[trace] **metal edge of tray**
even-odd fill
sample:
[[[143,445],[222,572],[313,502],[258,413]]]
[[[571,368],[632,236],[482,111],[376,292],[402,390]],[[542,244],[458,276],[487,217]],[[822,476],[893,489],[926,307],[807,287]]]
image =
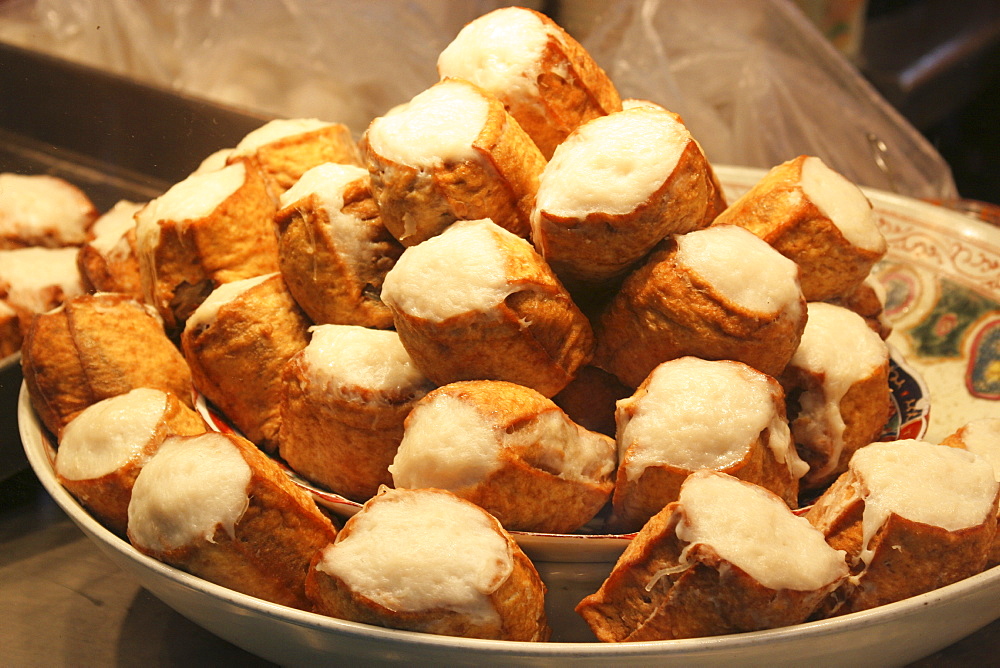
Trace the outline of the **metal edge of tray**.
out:
[[[271,118],[248,111],[240,110],[13,45],[0,43],[0,126],[5,146],[16,145],[23,153],[44,160],[46,153],[56,160],[99,172],[108,180],[131,183],[152,194],[186,177],[205,157],[216,150],[233,146],[248,133]]]

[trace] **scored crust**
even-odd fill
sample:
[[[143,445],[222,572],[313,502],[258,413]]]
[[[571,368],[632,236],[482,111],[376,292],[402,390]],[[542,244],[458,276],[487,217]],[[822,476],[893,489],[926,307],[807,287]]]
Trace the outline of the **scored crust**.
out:
[[[33,407],[46,427],[58,437],[66,423],[83,409],[103,399],[125,393],[138,387],[150,387],[170,392],[190,406],[192,402],[191,373],[182,355],[167,337],[161,322],[146,306],[123,294],[103,293],[76,297],[57,310],[36,316],[26,334],[22,351],[22,369]]]
[[[530,138],[496,98],[469,82],[451,78],[435,85],[469,86],[488,103],[487,119],[471,147],[477,156],[470,160],[440,162],[425,168],[418,168],[396,162],[378,153],[372,146],[366,133],[360,144],[371,176],[371,186],[383,223],[393,236],[406,246],[415,245],[439,233],[455,220],[472,220],[487,217],[518,236],[527,237],[530,232],[530,213],[540,174],[546,161]]]

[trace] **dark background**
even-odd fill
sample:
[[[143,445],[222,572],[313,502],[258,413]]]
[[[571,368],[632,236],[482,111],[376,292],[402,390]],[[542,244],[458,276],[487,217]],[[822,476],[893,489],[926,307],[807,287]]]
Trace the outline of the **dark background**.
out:
[[[950,165],[961,197],[1000,205],[1000,0],[869,0],[864,37],[857,65],[875,86],[935,147]]]

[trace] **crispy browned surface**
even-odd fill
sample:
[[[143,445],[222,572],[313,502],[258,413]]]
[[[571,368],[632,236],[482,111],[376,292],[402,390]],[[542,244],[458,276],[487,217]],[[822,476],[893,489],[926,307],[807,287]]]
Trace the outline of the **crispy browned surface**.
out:
[[[538,146],[546,159],[550,158],[556,146],[563,141],[570,132],[586,121],[621,109],[621,99],[612,81],[578,42],[553,21],[539,12],[535,12],[551,34],[539,61],[540,73],[537,80],[538,97],[519,97],[515,93],[505,94],[502,90],[497,93],[513,116]]]
[[[208,326],[185,330],[181,337],[182,348],[190,366],[195,387],[214,404],[252,441],[269,451],[276,449],[280,420],[281,372],[286,362],[307,345],[309,321],[288,292],[280,275],[274,275],[220,307],[215,322]]]
[[[58,436],[67,422],[84,408],[103,399],[125,393],[138,387],[150,387],[170,392],[190,405],[192,395],[191,374],[182,355],[167,337],[160,322],[141,304],[124,294],[81,295],[67,302],[64,308],[35,317],[27,333],[22,351],[22,368],[33,406],[45,426]]]
[[[359,149],[348,127],[342,124],[336,123],[322,128],[284,137],[259,147],[252,159],[264,174],[269,191],[275,198],[295,184],[308,169],[328,162],[363,166]]]
[[[0,314],[0,358],[6,357],[20,350],[23,340],[21,319],[15,308],[15,313],[6,315]]]
[[[316,612],[339,618],[386,627],[452,636],[504,640],[545,642],[551,634],[544,611],[545,586],[532,563],[506,531],[496,522],[496,531],[504,537],[510,549],[514,564],[513,571],[489,597],[499,616],[499,623],[481,623],[462,613],[442,608],[413,611],[399,611],[390,609],[353,590],[341,579],[316,569],[319,557],[315,559],[306,579],[306,591],[313,603]],[[348,520],[338,536],[347,537],[351,533],[353,522]],[[448,493],[438,490],[416,490],[412,493]],[[386,549],[395,549],[394,545],[385,545]],[[368,503],[378,503],[377,496]]]
[[[624,552],[598,592],[585,598],[576,608],[601,642],[664,640],[708,636],[780,627],[806,621],[827,594],[827,587],[816,591],[776,590],[764,586],[736,565],[721,558],[710,545],[699,543],[690,545],[676,537],[676,525],[683,519],[684,507],[675,502],[662,509],[647,522]]]
[[[620,462],[612,501],[614,509],[613,522],[616,530],[623,532],[638,531],[649,519],[668,504],[677,500],[681,484],[694,471],[666,463],[646,468],[637,479],[629,480],[624,466]],[[792,508],[797,507],[799,485],[784,459],[777,459],[768,442],[768,432],[765,428],[752,442],[746,444],[745,456],[730,466],[719,470],[739,479],[756,484],[773,492]],[[777,415],[784,419],[784,404],[780,392],[774,396],[774,409]],[[642,446],[634,443],[625,444],[619,443],[619,447],[625,446],[624,460],[628,460],[633,448]],[[637,389],[637,394],[644,394],[647,388],[645,383]]]
[[[978,573],[986,567],[997,529],[995,498],[993,512],[979,525],[954,531],[906,519],[894,513],[876,530],[868,545],[872,555],[867,565],[859,559],[863,544],[863,512],[865,503],[856,490],[857,478],[850,470],[837,479],[806,514],[807,519],[825,534],[831,547],[845,550],[856,577],[853,583],[847,583],[831,596],[821,611],[825,616],[855,612],[900,600],[944,586]]]
[[[551,453],[551,442],[547,448],[535,440],[520,443],[521,430],[532,428],[541,415],[562,410],[551,400],[534,390],[514,383],[499,381],[466,381],[452,383],[432,391],[424,401],[429,401],[442,394],[454,397],[475,408],[497,430],[500,466],[484,478],[463,488],[450,490],[457,495],[489,511],[508,530],[565,533],[575,531],[592,519],[609,500],[614,485],[611,475],[601,475],[599,469],[608,461],[593,461],[589,470],[583,472],[587,480],[568,479],[558,475],[559,470],[546,462],[545,452]],[[615,451],[610,437],[594,433],[593,437],[604,439],[609,452]]]
[[[771,376],[779,375],[793,355],[805,326],[806,310],[803,300],[799,319],[794,319],[783,313],[767,315],[756,314],[737,308],[718,295],[712,286],[676,263],[676,242],[671,238],[641,267],[629,276],[600,319],[596,329],[597,343],[594,364],[614,374],[626,385],[636,388],[657,365],[665,361],[688,355],[710,360],[730,359],[743,362]]]
[[[487,120],[473,144],[478,158],[456,162],[446,162],[423,171],[397,163],[377,153],[363,137],[361,146],[371,177],[371,186],[385,227],[405,246],[414,245],[439,233],[456,220],[471,220],[486,218],[522,237],[527,237],[530,230],[529,220],[540,173],[547,162],[532,141],[496,98],[468,82],[462,83],[477,90],[490,104]]]
[[[626,214],[592,213],[581,219],[555,215],[546,211],[540,211],[540,221],[533,230],[533,241],[557,274],[564,280],[600,283],[626,272],[660,241],[670,234],[687,232],[707,226],[711,220],[710,209],[714,208],[715,187],[710,167],[696,142],[689,139],[672,173],[646,200]]]
[[[329,393],[309,383],[300,352],[284,367],[280,406],[279,453],[294,470],[306,478],[350,499],[362,502],[375,495],[380,485],[392,486],[392,478],[388,471],[403,436],[403,423],[417,397],[392,395],[361,387],[350,388],[351,399]]]
[[[884,315],[884,306],[874,289],[867,281],[863,281],[850,293],[842,297],[829,300],[829,302],[849,309],[861,316],[872,330],[879,334],[883,340],[887,339],[892,331],[892,325]]]
[[[670,589],[677,574],[666,574],[654,580],[654,575],[663,569],[675,567],[684,544],[675,536],[675,527],[681,516],[678,504],[674,503],[667,506],[652,517],[625,549],[609,576],[597,592],[586,597],[576,607],[576,612],[582,616],[598,639],[603,642],[622,642],[652,614]]]
[[[86,290],[90,292],[117,292],[126,294],[141,302],[143,297],[138,258],[136,251],[135,229],[130,229],[125,235],[130,251],[127,255],[110,257],[103,255],[89,243],[81,246],[78,256],[78,267]]]
[[[615,402],[630,395],[632,391],[611,374],[594,366],[584,366],[579,369],[576,375],[567,386],[552,398],[555,403],[566,412],[573,421],[587,429],[614,437],[616,429],[615,412]]]
[[[238,447],[251,469],[252,475],[247,490],[249,505],[234,527],[235,535],[231,536],[220,526],[211,540],[200,540],[194,544],[163,552],[136,547],[154,557],[214,583],[276,603],[309,610],[312,606],[305,593],[305,580],[313,555],[336,538],[336,531],[332,523],[318,508],[310,496],[288,478],[275,462],[263,454],[251,443],[235,435],[224,435]]]
[[[965,430],[968,425],[964,425],[941,441],[941,445],[963,449],[967,449],[965,441]],[[995,537],[990,550],[987,563],[986,568],[991,568],[1000,564],[1000,513],[998,513],[998,531]]]
[[[839,411],[844,423],[841,451],[835,461],[830,465],[836,446],[832,425],[823,428],[826,416],[808,414],[799,410],[789,416],[792,433],[799,455],[811,467],[801,481],[803,490],[817,490],[827,485],[847,469],[850,458],[858,449],[876,440],[891,414],[892,408],[891,390],[888,383],[889,365],[888,360],[869,374],[853,383],[839,403]],[[795,398],[803,392],[823,393],[823,374],[817,374],[789,365],[780,379],[789,396]],[[807,434],[816,433],[816,429],[821,434],[819,438],[809,438]]]
[[[205,432],[208,428],[201,416],[171,393],[167,393],[165,410],[148,442],[138,456],[116,471],[95,479],[72,480],[57,474],[58,481],[106,527],[120,535],[125,535],[128,521],[127,511],[133,485],[143,463],[143,459],[152,455],[166,437],[174,435],[193,435]]]
[[[151,256],[140,253],[140,275],[146,301],[154,306],[163,318],[166,330],[172,334],[180,330],[187,318],[214,288],[224,283],[278,271],[278,244],[273,220],[276,208],[259,171],[248,164],[246,182],[206,217],[187,221],[160,221],[160,240]]]
[[[824,216],[815,205],[803,196],[799,182],[803,162],[808,156],[801,156],[775,167],[747,192],[716,217],[714,224],[731,224],[744,227],[769,243],[777,250],[798,264],[801,271],[800,281],[806,300],[818,301],[846,297],[868,276],[873,265],[881,258],[880,254],[853,246],[829,219]]]
[[[416,317],[394,310],[394,322],[401,341],[414,362],[427,378],[439,386],[462,380],[505,380],[530,387],[547,396],[553,396],[564,388],[579,369],[591,360],[593,345],[593,333],[589,322],[543,260],[526,242],[516,239],[505,239],[498,236],[501,251],[505,257],[508,282],[519,288],[502,303],[489,311],[466,313],[438,322]]]
[[[351,256],[348,249],[340,248],[330,230],[329,216],[313,195],[280,211],[275,219],[280,229],[279,258],[281,271],[290,293],[315,324],[348,324],[383,329],[392,328],[392,313],[380,300],[381,287],[386,275],[404,249],[384,227],[369,188],[369,179],[365,177],[348,185],[343,192],[344,206],[341,210],[344,214],[357,218],[359,228],[363,229],[366,248],[362,254]]]

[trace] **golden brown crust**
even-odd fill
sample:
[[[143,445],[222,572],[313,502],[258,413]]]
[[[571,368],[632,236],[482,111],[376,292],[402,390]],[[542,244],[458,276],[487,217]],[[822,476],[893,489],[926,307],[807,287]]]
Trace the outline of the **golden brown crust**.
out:
[[[139,387],[150,387],[170,392],[189,405],[192,400],[191,374],[183,357],[165,334],[161,322],[140,303],[122,294],[104,294],[78,296],[67,302],[64,308],[35,317],[26,335],[22,352],[22,369],[33,407],[46,427],[58,436],[67,422],[85,408],[103,399],[125,393]]]
[[[508,530],[554,533],[571,533],[593,519],[610,497],[613,486],[610,465],[607,476],[601,476],[594,470],[588,470],[591,479],[577,479],[562,477],[546,463],[546,453],[551,453],[551,447],[546,447],[535,439],[520,442],[517,435],[530,428],[545,414],[561,410],[553,402],[534,390],[513,383],[497,381],[468,381],[453,383],[433,391],[426,400],[444,394],[459,398],[486,415],[498,434],[510,435],[512,442],[501,438],[499,452],[500,465],[482,480],[462,488],[452,490],[455,494],[487,510]],[[592,433],[591,437],[606,440],[608,454],[615,452],[609,437]],[[592,462],[592,469],[596,469],[601,462]]]
[[[166,403],[164,412],[153,433],[140,454],[122,467],[106,475],[93,479],[70,479],[56,473],[59,482],[106,527],[120,535],[125,536],[128,522],[128,507],[134,482],[146,459],[152,456],[165,438],[175,435],[194,435],[207,432],[207,425],[198,413],[184,404],[174,394],[166,393]]]
[[[269,451],[277,448],[280,417],[281,372],[286,362],[307,345],[309,321],[288,292],[280,275],[274,275],[247,290],[231,301],[221,306],[214,322],[208,326],[189,327],[181,334],[181,345],[191,370],[194,386],[238,427],[248,439]]]
[[[672,237],[641,267],[629,276],[600,319],[596,329],[597,343],[594,364],[616,375],[626,386],[637,387],[657,365],[665,361],[688,355],[710,360],[734,360],[743,362],[770,376],[778,376],[795,352],[805,326],[806,308],[803,299],[798,319],[786,314],[756,314],[734,306],[719,295],[714,287],[676,262],[676,242]]]
[[[670,503],[678,500],[681,484],[695,471],[665,463],[647,467],[637,478],[629,479],[627,463],[632,453],[632,443],[622,443],[619,436],[619,448],[624,454],[618,470],[612,502],[614,511],[612,524],[618,532],[637,532],[650,518]],[[799,481],[791,471],[785,459],[779,459],[769,444],[769,429],[764,429],[748,444],[744,457],[730,466],[716,470],[767,489],[779,496],[791,509],[798,506]],[[773,409],[778,419],[785,420],[785,407],[782,393],[773,379],[769,379],[776,391],[773,396]],[[636,390],[635,397],[640,398],[646,394],[649,378]],[[635,412],[636,403],[619,409],[631,417]],[[787,447],[795,447],[790,442]]]
[[[247,440],[231,434],[221,434],[236,446],[251,469],[251,477],[247,489],[248,507],[236,523],[232,537],[220,526],[211,539],[201,540],[191,545],[161,552],[136,545],[140,551],[210,581],[240,592],[280,604],[311,611],[312,605],[305,592],[305,579],[313,556],[336,537],[336,529],[307,493],[290,480],[282,469]]]
[[[601,283],[624,273],[650,251],[657,243],[670,234],[687,232],[707,226],[711,222],[717,193],[709,165],[695,140],[688,140],[674,170],[658,189],[631,211],[625,214],[591,213],[583,218],[559,216],[541,209],[533,229],[532,239],[561,280]]]
[[[873,266],[884,254],[855,246],[845,239],[839,229],[803,194],[800,182],[803,162],[810,156],[803,155],[773,168],[746,193],[715,218],[714,224],[730,224],[744,227],[766,241],[781,253],[798,264],[801,271],[800,280],[803,293],[808,301],[820,301],[847,297],[868,276]]]
[[[162,316],[166,329],[172,335],[180,330],[188,317],[207,296],[220,284],[278,271],[278,242],[273,220],[277,208],[267,191],[261,171],[247,167],[245,183],[206,217],[183,221],[159,220],[159,241],[154,249],[141,249],[139,258],[141,279],[146,302],[152,304]]]
[[[250,157],[236,156],[229,158],[228,164],[242,159],[252,163],[264,176],[268,191],[276,199],[295,184],[308,169],[328,162],[363,166],[361,154],[349,128],[344,124],[335,123],[317,129],[286,136],[261,146]]]
[[[811,372],[790,364],[782,374],[781,381],[789,397],[791,430],[800,456],[811,468],[801,480],[802,490],[817,490],[826,486],[847,469],[850,458],[858,449],[875,441],[881,433],[893,410],[891,392],[888,381],[889,364],[887,360],[865,377],[855,381],[840,400],[837,409],[844,423],[842,434],[838,440],[835,425],[823,423],[828,416],[824,413],[814,414],[801,411],[797,399],[803,391],[823,396],[823,374]],[[840,440],[840,451],[835,461],[831,462]]]
[[[350,324],[382,329],[392,328],[392,313],[380,298],[381,287],[385,276],[404,249],[388,232],[383,224],[369,187],[369,179],[365,177],[350,184],[343,191],[343,214],[357,218],[359,228],[364,230],[365,253],[351,256],[348,249],[340,248],[330,229],[329,212],[322,208],[314,195],[281,210],[275,218],[280,231],[279,254],[280,268],[289,290],[300,306],[316,324]]]
[[[404,346],[419,369],[437,386],[463,380],[503,380],[530,387],[547,396],[552,396],[564,388],[579,369],[591,360],[593,345],[593,334],[590,323],[541,257],[523,240],[505,238],[497,234],[498,243],[505,258],[508,283],[518,288],[496,307],[482,312],[468,312],[438,322],[406,314],[393,306],[396,329]]]
[[[453,79],[441,83],[452,85],[458,84],[471,87],[488,102],[489,109],[486,122],[472,146],[477,155],[475,159],[440,164],[423,170],[398,163],[377,153],[365,137],[360,142],[371,177],[371,185],[385,226],[404,246],[412,246],[439,233],[456,220],[488,219],[523,238],[530,233],[530,214],[540,174],[546,161],[528,136],[497,99],[469,82]]]
[[[550,18],[539,12],[525,9],[534,13],[545,26],[550,36],[545,46],[539,62],[540,73],[537,79],[538,97],[525,98],[497,92],[509,111],[537,145],[546,159],[550,158],[555,148],[577,127],[587,121],[622,109],[620,94],[606,73],[577,41]]]
[[[513,571],[490,596],[491,604],[498,614],[498,622],[479,622],[462,613],[442,608],[423,610],[413,612],[392,610],[353,590],[339,577],[317,570],[316,566],[323,555],[317,554],[306,580],[306,590],[317,612],[331,616],[385,627],[451,636],[504,640],[540,642],[548,640],[551,632],[546,619],[544,607],[545,587],[534,566],[510,535],[496,522],[495,529],[506,541],[513,560]],[[354,523],[349,519],[338,536],[338,541],[350,535]],[[414,493],[447,493],[440,490],[415,490]],[[368,503],[378,503],[377,496]]]
[[[579,369],[572,381],[551,399],[575,422],[586,429],[614,437],[616,431],[615,404],[618,400],[628,397],[633,392],[611,374],[594,366],[584,366]]]
[[[0,313],[0,359],[4,358],[17,352],[21,349],[23,339],[22,326],[22,320],[16,308],[11,306],[14,311],[13,313]],[[30,317],[23,325],[25,329],[30,321]]]
[[[129,252],[120,256],[105,256],[92,245],[88,243],[81,246],[77,259],[77,263],[85,289],[89,292],[116,292],[125,294],[139,301],[144,300],[137,253],[135,229],[130,229],[124,236]]]
[[[885,341],[892,332],[892,323],[885,317],[884,304],[874,287],[866,280],[861,283],[850,293],[839,298],[828,300],[832,304],[844,307],[860,315],[872,330],[876,332]]]
[[[392,486],[392,478],[388,471],[403,436],[404,422],[417,397],[393,396],[361,387],[350,388],[351,398],[324,391],[310,383],[303,357],[300,352],[285,365],[282,376],[283,386],[280,395],[279,453],[292,469],[306,478],[352,500],[363,502],[375,495],[381,485]]]
[[[891,512],[888,517],[869,539],[868,546],[871,556],[866,565],[860,558],[864,544],[863,515],[865,503],[856,490],[860,482],[853,471],[849,470],[838,478],[807,512],[806,519],[823,532],[832,548],[846,550],[848,562],[856,575],[828,598],[821,611],[822,617],[851,613],[904,599],[953,583],[982,571],[985,567],[997,530],[995,498],[992,512],[982,524],[954,531],[910,520]]]
[[[828,588],[806,591],[767,588],[736,565],[721,558],[712,546],[702,543],[689,544],[676,537],[676,527],[684,518],[684,506],[675,502],[662,509],[637,534],[599,590],[581,601],[576,610],[586,621],[601,642],[628,642],[701,637],[781,627],[806,621],[827,594]]]

